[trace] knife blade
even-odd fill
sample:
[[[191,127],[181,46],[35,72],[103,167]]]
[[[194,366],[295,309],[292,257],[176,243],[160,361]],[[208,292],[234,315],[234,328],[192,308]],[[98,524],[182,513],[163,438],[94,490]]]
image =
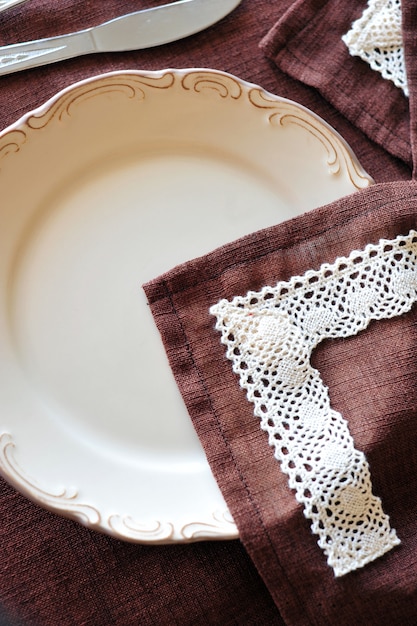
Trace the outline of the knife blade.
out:
[[[184,38],[207,28],[222,19],[238,6],[242,0],[179,0],[175,2],[127,14],[93,27],[72,33],[0,47],[0,75],[3,75],[67,59],[92,53],[137,50],[154,47]]]

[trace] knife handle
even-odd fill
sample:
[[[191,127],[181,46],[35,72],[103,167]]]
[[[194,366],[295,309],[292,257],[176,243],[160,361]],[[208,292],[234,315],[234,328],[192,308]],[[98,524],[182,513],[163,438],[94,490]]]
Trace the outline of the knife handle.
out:
[[[0,0],[0,12],[2,12],[6,10],[24,2],[26,0]]]
[[[0,75],[3,75],[27,69],[40,66],[86,54],[98,51],[91,33],[91,28],[71,34],[42,39],[18,44],[14,44],[0,47]]]

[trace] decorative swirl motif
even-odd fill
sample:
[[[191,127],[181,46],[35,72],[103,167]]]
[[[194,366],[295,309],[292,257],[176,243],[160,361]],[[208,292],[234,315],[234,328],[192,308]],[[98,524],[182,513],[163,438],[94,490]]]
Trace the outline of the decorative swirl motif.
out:
[[[72,109],[90,98],[97,97],[110,93],[118,93],[130,99],[144,100],[146,96],[146,88],[163,89],[169,89],[173,84],[175,79],[173,73],[169,72],[156,77],[152,76],[128,74],[115,75],[111,74],[102,78],[97,78],[73,87],[61,94],[46,111],[42,110],[37,112],[27,120],[27,124],[32,129],[37,129],[44,128],[52,119],[56,118],[60,121],[66,116],[71,116]]]
[[[174,527],[172,523],[163,523],[159,521],[155,521],[150,524],[139,524],[129,516],[112,515],[108,520],[109,527],[114,535],[120,538],[129,540],[142,541],[149,543],[167,543],[173,538],[174,532]]]
[[[21,130],[13,130],[10,131],[0,139],[0,159],[7,157],[11,153],[18,152],[22,144],[25,143],[27,137],[25,132]]]
[[[174,542],[178,540],[190,542],[212,538],[225,539],[226,537],[230,539],[239,537],[235,524],[230,514],[227,510],[225,511],[215,511],[212,515],[213,522],[192,522],[187,524],[181,528],[176,529],[172,523],[156,521],[150,524],[140,524],[134,520],[129,516],[122,517],[118,515],[114,515],[109,518],[108,523],[112,533],[116,536],[129,540],[140,541],[148,543],[167,543]]]
[[[73,518],[82,523],[92,527],[100,525],[101,520],[101,516],[98,510],[92,506],[78,501],[78,492],[74,490],[63,489],[59,492],[55,493],[47,491],[37,485],[25,475],[23,471],[18,465],[14,457],[15,444],[10,433],[3,433],[0,437],[0,470],[9,481],[15,485],[29,497],[41,503],[46,508],[56,511],[64,512],[69,517]]]
[[[134,98],[136,94],[134,89],[129,85],[114,83],[112,84],[101,84],[92,86],[90,85],[87,89],[83,87],[70,91],[54,102],[52,106],[40,114],[36,113],[28,119],[27,124],[31,129],[39,129],[43,128],[55,118],[60,121],[66,116],[70,117],[72,108],[87,99],[107,93],[117,91],[130,98]],[[144,97],[143,93],[140,93],[141,99]]]
[[[297,125],[314,136],[323,146],[327,153],[327,162],[331,174],[336,175],[345,167],[352,184],[358,189],[367,188],[374,181],[362,169],[356,159],[347,147],[343,139],[322,120],[300,105],[275,97],[270,97],[263,89],[255,88],[248,93],[249,100],[255,107],[270,111],[269,118],[270,123],[282,126],[289,124]]]
[[[214,72],[188,72],[183,78],[180,85],[186,90],[191,90],[197,93],[201,93],[207,90],[216,91],[221,98],[230,98],[236,100],[242,96],[243,91],[241,83],[233,77],[228,75],[218,74]]]
[[[181,535],[187,540],[191,541],[209,537],[227,538],[237,538],[238,534],[233,519],[228,511],[223,512],[219,511],[215,511],[213,514],[213,523],[204,523],[198,522],[190,523],[184,526],[181,531]]]

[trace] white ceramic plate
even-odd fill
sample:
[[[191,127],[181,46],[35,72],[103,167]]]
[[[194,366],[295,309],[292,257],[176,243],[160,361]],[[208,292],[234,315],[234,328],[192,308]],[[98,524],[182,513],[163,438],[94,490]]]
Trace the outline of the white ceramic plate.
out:
[[[237,537],[237,530],[209,468],[175,384],[140,285],[174,266],[245,234],[299,214],[372,184],[342,139],[323,121],[302,107],[221,72],[195,69],[107,74],[75,84],[0,134],[0,466],[3,477],[38,504],[119,538],[137,542],[164,543]]]

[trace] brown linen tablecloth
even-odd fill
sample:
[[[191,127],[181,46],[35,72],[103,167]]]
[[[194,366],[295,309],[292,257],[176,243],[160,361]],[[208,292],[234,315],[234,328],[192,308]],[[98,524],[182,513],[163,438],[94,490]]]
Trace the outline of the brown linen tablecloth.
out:
[[[270,580],[278,565],[275,556],[272,560],[268,549],[257,550],[256,543],[235,541],[159,547],[127,544],[96,533],[42,509],[24,498],[6,483],[0,480],[0,534],[1,538],[0,599],[4,613],[17,624],[38,626],[125,625],[216,624],[257,625],[310,623],[327,624],[339,623],[339,612],[334,609],[331,618],[319,606],[326,601],[329,575],[321,560],[304,607],[302,597],[296,607],[290,583],[280,574],[276,582]],[[5,127],[61,89],[80,79],[118,69],[159,69],[169,67],[208,67],[228,71],[280,95],[300,102],[323,117],[344,136],[353,148],[365,169],[379,182],[410,178],[410,148],[404,145],[396,152],[376,143],[378,138],[365,133],[357,122],[335,108],[339,104],[310,86],[303,85],[266,59],[258,43],[293,5],[291,1],[243,0],[241,6],[221,23],[184,41],[146,51],[94,55],[7,76],[1,78],[0,128]],[[32,0],[0,15],[0,43],[5,44],[72,31],[90,26],[120,14],[159,3],[154,0],[112,0],[102,3],[85,0],[62,0],[59,5],[48,0]],[[370,604],[361,624],[383,623],[374,619],[373,606],[387,606],[391,588],[375,577],[363,596],[361,587],[357,583],[357,597],[352,596],[355,585],[342,580],[334,596],[334,580],[330,581],[331,603],[336,603],[342,616],[348,597],[356,608],[367,598]],[[411,462],[403,465],[405,474],[377,475],[376,487],[379,493],[386,491],[385,506],[399,512],[397,505],[410,512],[414,498],[410,491],[413,466]],[[304,563],[317,563],[317,548],[309,533],[308,524],[295,512],[295,522],[289,526],[285,559],[294,549],[298,557],[305,546]],[[247,425],[254,438],[254,450],[261,451],[262,473],[268,468],[266,493],[275,480],[274,488],[285,491],[285,482],[267,446],[261,442],[254,417]],[[318,351],[315,358],[323,360],[322,370],[332,372],[332,363],[338,364],[349,344]],[[389,403],[392,416],[400,393],[392,378],[378,390],[383,396],[378,416],[384,415],[384,406]],[[352,398],[346,398],[343,384],[338,402],[350,401],[355,414],[361,402],[361,370],[359,366],[355,378],[344,381],[351,385]],[[411,315],[399,321],[399,333],[403,333],[400,354],[408,365],[412,377],[412,347],[403,342],[411,331]],[[413,435],[412,405],[414,395],[410,392],[406,413],[410,431],[400,430],[397,435],[406,452],[412,447]],[[391,614],[397,605],[403,617],[414,599],[411,583],[403,588],[404,596],[393,600]],[[393,459],[395,452],[384,438],[373,453],[374,457]],[[391,354],[398,334],[394,332],[374,368]],[[404,104],[391,116],[405,128],[407,123],[407,108]],[[337,40],[345,31],[347,16],[343,24],[335,23],[331,29]],[[334,242],[333,251],[338,254],[350,247],[342,238]],[[299,271],[305,262],[311,267],[316,259],[303,256],[292,269]],[[233,511],[241,524],[248,502],[243,502]],[[367,395],[364,412],[373,418],[375,406]],[[293,508],[291,494],[286,494],[280,506]],[[366,447],[366,433],[355,432],[358,441]],[[399,492],[394,494],[389,487],[398,478]],[[373,347],[372,337],[363,335],[360,340]],[[358,71],[360,61],[352,59],[352,71]],[[406,193],[401,187],[394,186],[393,195]],[[246,530],[251,536],[259,520],[254,516],[254,527]],[[414,621],[391,621],[384,623],[410,624]],[[268,501],[268,508],[276,508],[276,500]],[[406,578],[406,570],[399,570],[398,577]],[[403,532],[401,539],[406,546],[407,537]],[[396,560],[393,552],[385,558]],[[315,212],[312,222],[321,214]],[[344,212],[342,203],[338,217]]]

